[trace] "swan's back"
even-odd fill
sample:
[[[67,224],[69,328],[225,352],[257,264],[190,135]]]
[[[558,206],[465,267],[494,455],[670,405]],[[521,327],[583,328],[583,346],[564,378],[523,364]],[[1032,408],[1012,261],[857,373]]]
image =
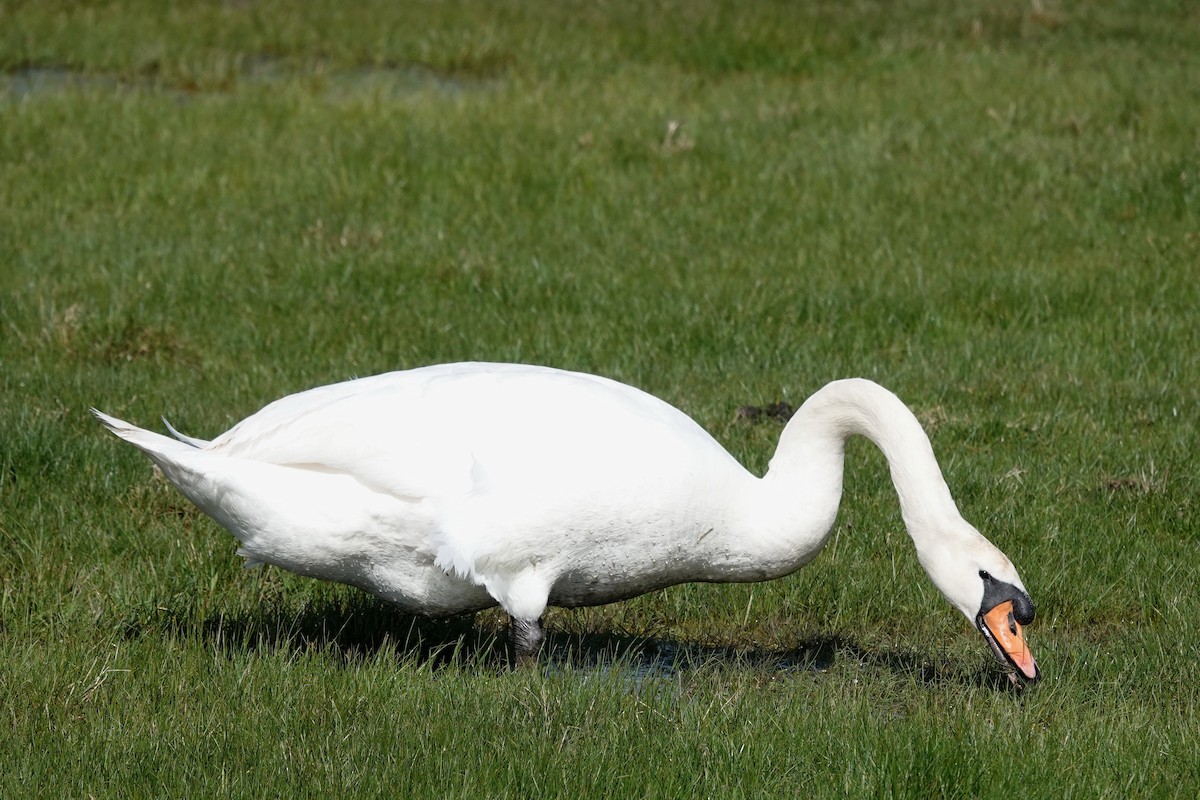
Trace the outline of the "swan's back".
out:
[[[515,496],[568,491],[599,482],[612,488],[644,477],[687,474],[704,465],[741,469],[735,460],[691,418],[650,394],[605,378],[535,366],[467,363],[434,366],[358,379],[298,393],[273,402],[212,441],[207,449],[228,457],[349,474],[375,490],[410,498],[450,497],[487,491]]]

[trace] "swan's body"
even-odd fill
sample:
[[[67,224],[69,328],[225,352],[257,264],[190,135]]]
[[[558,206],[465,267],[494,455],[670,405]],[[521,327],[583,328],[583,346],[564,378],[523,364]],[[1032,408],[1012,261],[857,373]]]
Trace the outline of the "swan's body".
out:
[[[210,442],[179,435],[174,440],[97,413],[108,428],[146,453],[189,499],[240,539],[243,556],[309,576],[352,584],[416,613],[450,616],[499,604],[512,616],[525,650],[537,649],[537,622],[547,605],[578,606],[609,602],[689,581],[759,581],[786,575],[810,561],[824,544],[836,518],[841,488],[845,438],[859,433],[873,440],[887,456],[905,520],[924,567],[948,599],[981,627],[985,602],[1015,601],[1020,622],[1032,617],[1032,605],[1010,561],[959,516],[926,437],[909,410],[892,394],[867,380],[838,381],[814,394],[787,425],[766,477],[755,478],[687,415],[649,394],[609,379],[540,367],[490,364],[451,364],[391,373],[313,389],[278,400]],[[1036,665],[1007,657],[1032,680]]]

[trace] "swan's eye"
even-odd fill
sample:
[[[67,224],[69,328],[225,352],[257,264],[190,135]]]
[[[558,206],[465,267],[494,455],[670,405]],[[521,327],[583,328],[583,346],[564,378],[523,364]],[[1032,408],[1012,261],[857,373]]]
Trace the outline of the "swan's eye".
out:
[[[991,580],[992,575],[985,570],[980,570],[979,574],[980,578],[986,581]]]

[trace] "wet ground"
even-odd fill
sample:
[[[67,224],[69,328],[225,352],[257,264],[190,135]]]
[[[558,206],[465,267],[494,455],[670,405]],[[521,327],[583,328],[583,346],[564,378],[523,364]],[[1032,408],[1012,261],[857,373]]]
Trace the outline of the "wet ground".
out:
[[[346,67],[333,67],[319,63],[298,65],[267,55],[239,60],[237,66],[204,78],[164,77],[153,66],[130,72],[100,72],[80,70],[67,65],[47,64],[18,65],[0,74],[0,99],[20,100],[72,92],[121,91],[145,91],[173,93],[182,98],[200,94],[229,92],[239,88],[297,84],[326,99],[334,101],[366,97],[398,98],[429,93],[452,95],[491,88],[499,84],[503,69],[472,71],[441,70],[421,64],[371,64]]]

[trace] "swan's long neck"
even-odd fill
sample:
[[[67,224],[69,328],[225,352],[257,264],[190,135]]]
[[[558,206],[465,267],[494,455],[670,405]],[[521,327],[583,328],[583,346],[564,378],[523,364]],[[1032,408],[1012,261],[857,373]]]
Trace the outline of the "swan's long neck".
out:
[[[851,436],[862,435],[877,445],[886,457],[906,526],[920,554],[931,550],[942,532],[961,519],[935,458],[930,442],[914,415],[895,395],[869,380],[854,379],[831,382],[809,398],[785,428],[767,474],[747,496],[745,533],[761,553],[771,553],[779,562],[780,575],[805,564],[822,548],[835,519],[841,496],[845,442]]]

